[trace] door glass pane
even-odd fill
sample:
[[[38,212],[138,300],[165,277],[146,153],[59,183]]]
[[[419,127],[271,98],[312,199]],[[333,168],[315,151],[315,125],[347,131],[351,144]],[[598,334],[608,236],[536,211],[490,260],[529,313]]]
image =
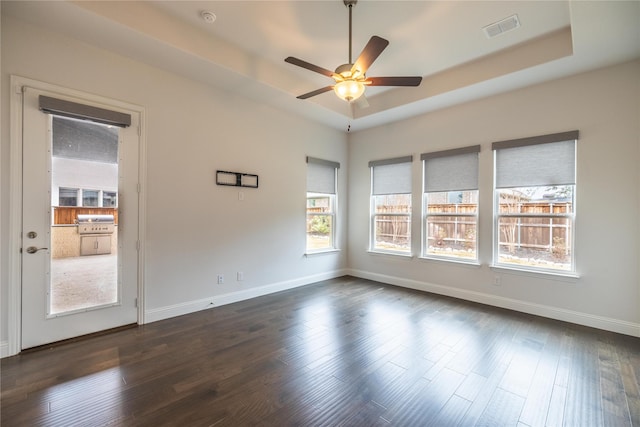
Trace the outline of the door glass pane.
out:
[[[116,203],[118,184],[118,128],[85,121],[52,116],[51,183],[52,223],[51,230],[51,270],[48,294],[48,315],[57,315],[119,303],[117,245],[118,215]],[[82,203],[77,203],[79,195]]]

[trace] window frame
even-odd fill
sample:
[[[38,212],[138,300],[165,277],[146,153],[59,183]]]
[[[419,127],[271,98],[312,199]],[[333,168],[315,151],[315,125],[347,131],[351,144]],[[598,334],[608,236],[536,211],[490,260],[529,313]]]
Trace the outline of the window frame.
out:
[[[118,195],[117,191],[113,191],[103,190],[102,193],[102,207],[117,208],[118,206]],[[105,204],[105,200],[107,201],[112,200],[115,202],[113,203],[115,204],[106,206]]]
[[[480,201],[479,180],[479,154],[481,150],[481,145],[463,147],[421,154],[422,168],[423,175],[422,186],[421,258],[425,259],[472,264],[478,265],[479,261],[479,243],[478,238]],[[473,257],[467,257],[443,254],[429,253],[429,220],[434,217],[474,218],[475,235]],[[429,213],[429,195],[446,193],[448,198],[450,193],[462,192],[475,191],[475,213],[452,212],[441,212]],[[442,175],[429,172],[428,167],[428,162]],[[460,174],[454,170],[462,170],[466,173]],[[429,181],[429,174],[435,179]],[[457,210],[459,204],[454,204]]]
[[[504,269],[530,273],[547,274],[557,276],[578,277],[575,252],[576,245],[575,238],[576,210],[577,168],[577,151],[579,132],[576,130],[567,132],[496,142],[492,143],[493,157],[493,171],[494,175],[493,186],[493,235],[492,268]],[[521,219],[528,218],[548,220],[550,230],[549,251],[553,253],[553,223],[555,219],[567,220],[566,228],[570,229],[569,236],[570,242],[569,249],[569,269],[538,266],[529,264],[500,262],[501,230],[501,222],[502,218],[512,218]],[[536,182],[532,185],[523,185],[516,187],[498,187],[498,151],[502,149],[557,143],[571,142],[573,142],[573,180],[570,184],[561,182],[543,184]],[[501,213],[500,208],[500,191],[518,188],[534,188],[555,187],[558,186],[572,186],[570,205],[572,212],[558,213],[533,213],[511,212]]]
[[[429,204],[428,200],[430,194],[449,193],[458,191],[436,192],[423,192],[423,196],[422,205],[423,209],[422,226],[422,245],[421,258],[427,259],[467,263],[474,264],[478,264],[478,248],[479,244],[478,239],[479,217],[479,190],[464,190],[467,191],[475,191],[477,201],[475,213],[464,213],[460,212],[450,213],[438,212],[429,214]],[[450,255],[428,253],[429,236],[429,217],[444,217],[467,218],[474,218],[475,236],[474,257],[466,257]],[[456,208],[459,204],[455,204]]]
[[[369,230],[370,239],[369,252],[388,254],[404,256],[412,256],[411,235],[412,211],[412,195],[409,193],[392,193],[394,194],[382,195],[371,195],[370,218],[370,232]],[[377,217],[406,218],[408,244],[407,242],[408,251],[385,249],[376,247],[377,225]],[[398,196],[402,196],[404,195],[409,196],[408,212],[392,212],[376,213],[376,197]]]
[[[325,253],[338,251],[337,238],[338,187],[338,171],[341,163],[307,156],[307,180],[305,214],[305,254],[308,255]],[[331,228],[329,233],[330,243],[329,247],[315,248],[309,248],[309,222],[311,217],[317,217],[319,216],[330,217]],[[309,213],[309,199],[325,198],[329,198],[329,211]],[[314,168],[327,168],[325,169],[315,169],[315,172],[321,172],[322,177],[313,171]]]
[[[63,207],[75,207],[79,206],[79,201],[82,200],[81,197],[81,192],[79,188],[65,187],[58,187],[58,206]],[[61,204],[61,201],[62,197],[66,198],[70,198],[68,196],[62,196],[61,194],[65,192],[75,192],[75,204],[70,205],[68,204]]]
[[[412,240],[412,227],[413,197],[411,188],[413,167],[413,156],[406,156],[402,157],[373,161],[369,162],[371,187],[370,198],[369,252],[379,254],[391,255],[409,257],[413,257]],[[407,251],[400,250],[386,249],[376,247],[377,225],[376,217],[406,217],[408,247]],[[401,192],[388,192],[384,190],[377,194],[375,180],[375,168],[401,164],[408,164],[409,170],[405,182],[391,186],[409,186]],[[403,195],[408,195],[408,213],[400,212],[392,212],[376,213],[376,197],[383,196],[400,196]],[[388,187],[388,182],[382,186]]]
[[[82,202],[81,206],[84,207],[101,207],[101,190],[83,188],[81,192],[82,192]],[[85,204],[86,199],[87,200],[91,200],[94,198],[88,196],[89,194],[94,195],[95,195],[95,205],[91,204]],[[87,194],[87,196],[84,195]]]
[[[307,206],[306,221],[307,227],[313,217],[329,217],[331,226],[329,234],[330,244],[328,247],[316,248],[309,248],[309,230],[306,234],[306,244],[305,253],[309,254],[333,251],[337,250],[335,228],[336,230],[336,211],[335,207],[336,203],[336,194],[317,193],[307,192]],[[308,211],[309,207],[308,203],[310,199],[319,199],[322,198],[327,198],[329,201],[329,208],[328,212],[311,213]]]

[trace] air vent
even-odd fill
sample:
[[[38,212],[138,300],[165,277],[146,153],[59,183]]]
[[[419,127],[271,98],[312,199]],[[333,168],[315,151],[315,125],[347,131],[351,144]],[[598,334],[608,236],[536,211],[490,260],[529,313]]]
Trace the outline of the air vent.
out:
[[[498,35],[502,34],[520,27],[520,23],[517,14],[516,14],[497,22],[484,27],[483,30],[488,38],[492,38]]]

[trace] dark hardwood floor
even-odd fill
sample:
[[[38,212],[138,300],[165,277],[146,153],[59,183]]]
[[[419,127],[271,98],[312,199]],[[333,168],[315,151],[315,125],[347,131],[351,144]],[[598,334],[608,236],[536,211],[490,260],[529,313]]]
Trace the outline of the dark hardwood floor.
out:
[[[640,426],[640,339],[349,277],[345,277],[255,299],[3,359],[1,363],[1,426],[455,426]]]

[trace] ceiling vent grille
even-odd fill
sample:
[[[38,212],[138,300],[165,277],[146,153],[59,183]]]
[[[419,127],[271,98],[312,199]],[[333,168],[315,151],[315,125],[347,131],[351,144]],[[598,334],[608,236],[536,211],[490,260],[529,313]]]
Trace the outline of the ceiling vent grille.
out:
[[[483,26],[483,30],[487,38],[492,38],[498,35],[502,34],[520,27],[520,22],[518,16],[516,14],[497,22],[484,27]]]

